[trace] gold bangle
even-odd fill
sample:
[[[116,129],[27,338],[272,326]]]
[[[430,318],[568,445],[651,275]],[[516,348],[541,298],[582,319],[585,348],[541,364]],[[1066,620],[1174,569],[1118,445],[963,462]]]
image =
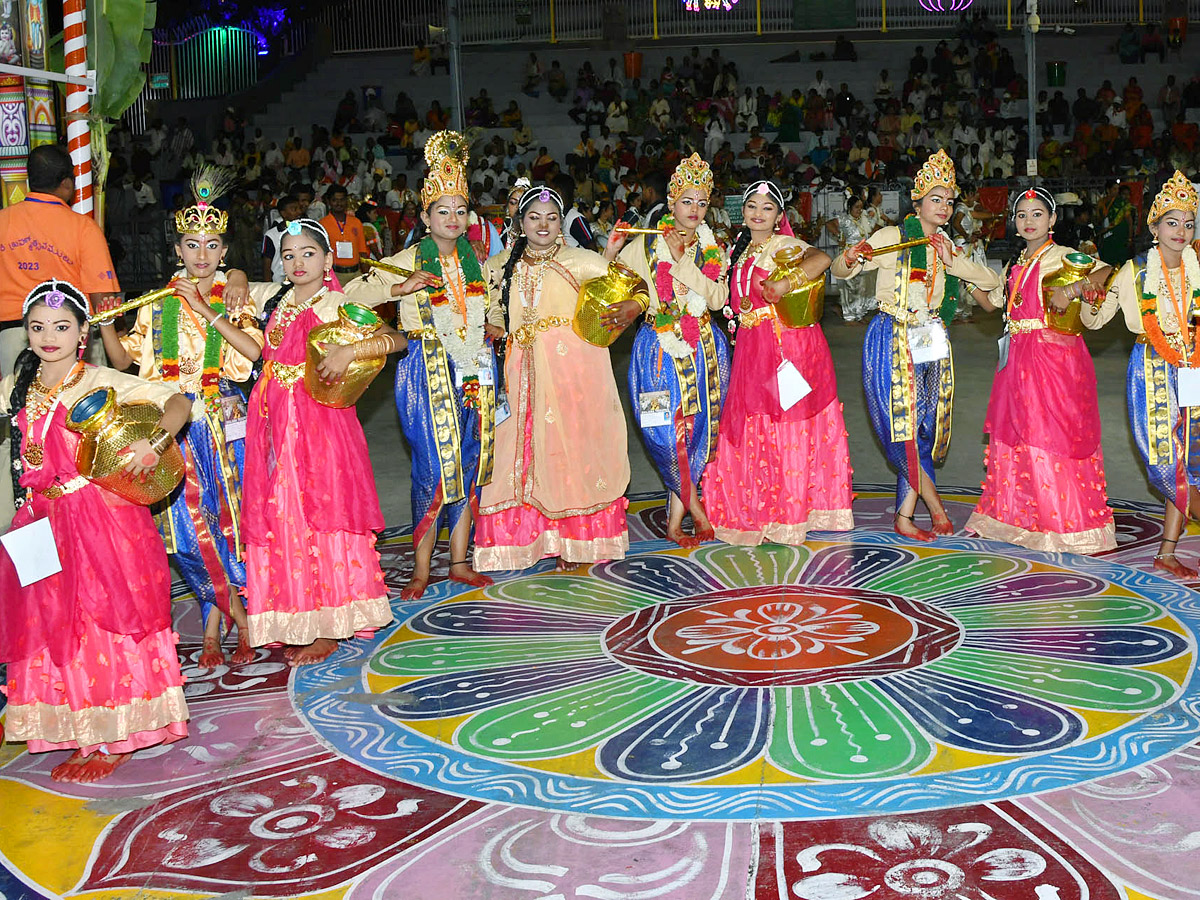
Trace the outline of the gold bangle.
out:
[[[155,454],[161,457],[171,445],[175,438],[164,428],[158,426],[151,434],[148,439],[149,446]]]
[[[365,339],[354,344],[353,350],[355,360],[372,359],[386,356],[395,351],[397,347],[390,333]]]

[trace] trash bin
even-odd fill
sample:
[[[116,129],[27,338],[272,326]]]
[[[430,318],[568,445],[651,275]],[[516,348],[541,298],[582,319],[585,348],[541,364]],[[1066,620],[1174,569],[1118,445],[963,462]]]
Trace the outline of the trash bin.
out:
[[[1046,82],[1048,87],[1057,88],[1061,88],[1066,86],[1066,75],[1067,63],[1064,61],[1051,61],[1046,63]]]
[[[626,79],[640,78],[642,70],[643,56],[641,52],[634,51],[624,53],[624,73]]]

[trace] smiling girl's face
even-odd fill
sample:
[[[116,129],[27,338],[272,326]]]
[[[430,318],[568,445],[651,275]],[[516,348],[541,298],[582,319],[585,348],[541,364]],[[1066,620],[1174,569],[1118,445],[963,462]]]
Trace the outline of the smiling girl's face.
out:
[[[773,232],[780,218],[781,210],[774,200],[767,195],[751,195],[743,205],[743,218],[753,236],[765,235]]]
[[[1014,222],[1018,235],[1028,242],[1042,243],[1056,223],[1056,215],[1052,214],[1046,206],[1039,198],[1022,198],[1018,203],[1014,216]]]
[[[537,250],[545,250],[555,243],[562,230],[562,216],[553,202],[536,200],[526,210],[521,221],[523,231],[531,248]]]
[[[463,197],[446,195],[435,200],[426,211],[422,213],[422,219],[434,238],[452,242],[465,233],[468,225],[468,205]]]

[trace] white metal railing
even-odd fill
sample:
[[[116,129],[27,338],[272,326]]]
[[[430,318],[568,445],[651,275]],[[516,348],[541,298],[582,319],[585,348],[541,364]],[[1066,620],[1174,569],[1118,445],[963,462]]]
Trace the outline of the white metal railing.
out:
[[[709,11],[700,0],[700,11],[689,11],[681,0],[457,0],[461,42],[468,45],[623,39],[640,40],[668,37],[771,34],[811,30],[834,31],[956,27],[961,14],[936,8],[953,9],[954,0],[877,0],[739,0],[729,10]],[[332,31],[334,52],[342,53],[413,48],[419,39],[431,44],[442,37],[429,29],[445,27],[447,0],[344,0],[323,12],[323,19]],[[1164,0],[1039,0],[1039,15],[1046,26],[1161,21]],[[968,15],[984,9],[997,29],[1020,28],[1026,14],[1026,0],[975,0],[966,11]],[[1200,0],[1189,0],[1191,19],[1200,18]]]

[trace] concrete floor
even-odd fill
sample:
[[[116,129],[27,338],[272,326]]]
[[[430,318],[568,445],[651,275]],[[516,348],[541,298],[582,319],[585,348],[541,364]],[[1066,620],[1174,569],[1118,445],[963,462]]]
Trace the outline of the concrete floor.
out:
[[[978,486],[983,478],[983,426],[997,355],[996,342],[1003,330],[999,315],[978,314],[975,322],[956,323],[950,327],[956,370],[956,399],[951,450],[938,482],[963,487]],[[1126,365],[1133,340],[1118,319],[1102,331],[1085,336],[1096,365],[1106,471],[1110,497],[1159,502],[1150,491],[1128,425],[1125,396]],[[837,371],[840,398],[843,402],[855,482],[895,482],[869,424],[861,379],[861,351],[866,327],[843,324],[835,307],[827,310],[823,322]],[[390,391],[394,365],[378,378],[357,407],[369,441],[376,481],[386,522],[397,523],[410,521],[408,448],[402,437]],[[626,378],[633,332],[631,328],[613,347],[613,366],[626,408],[631,476],[629,494],[660,490],[661,483],[644,449],[629,405]]]

